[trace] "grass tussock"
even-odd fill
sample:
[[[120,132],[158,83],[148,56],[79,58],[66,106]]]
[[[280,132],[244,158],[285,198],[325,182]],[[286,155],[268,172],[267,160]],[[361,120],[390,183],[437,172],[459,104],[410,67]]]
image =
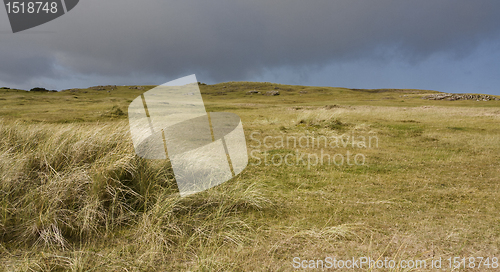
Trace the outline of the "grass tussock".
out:
[[[19,122],[1,122],[0,127],[0,171],[1,175],[0,208],[0,243],[8,249],[33,247],[54,252],[73,252],[73,256],[59,256],[43,257],[29,265],[30,269],[41,270],[90,268],[95,262],[87,262],[93,257],[86,254],[76,254],[75,250],[85,245],[98,245],[98,241],[110,242],[118,236],[132,241],[127,247],[132,247],[137,258],[133,263],[143,265],[165,260],[171,252],[180,247],[187,251],[203,246],[218,246],[226,244],[241,245],[249,241],[247,233],[252,231],[252,227],[239,215],[246,212],[262,210],[270,205],[269,200],[262,195],[261,190],[256,184],[248,184],[239,179],[233,182],[228,189],[223,186],[186,198],[180,198],[169,162],[142,159],[136,156],[129,136],[127,122],[97,125],[71,124],[52,125],[30,124]]]
[[[350,125],[341,121],[340,116],[343,113],[340,111],[334,112],[323,110],[310,110],[298,114],[296,125],[305,127],[309,129],[327,129],[342,132]]]

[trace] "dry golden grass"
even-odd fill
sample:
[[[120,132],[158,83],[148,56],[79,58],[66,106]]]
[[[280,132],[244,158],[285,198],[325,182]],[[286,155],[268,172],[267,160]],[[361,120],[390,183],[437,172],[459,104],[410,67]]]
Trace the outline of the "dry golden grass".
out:
[[[112,268],[104,256],[90,254],[86,249],[121,242],[120,246],[133,251],[124,259],[120,259],[112,246],[113,261],[134,267],[155,267],[159,263],[169,263],[172,253],[180,249],[193,251],[200,247],[215,247],[226,244],[239,245],[249,240],[244,234],[252,230],[239,214],[251,210],[261,210],[269,204],[269,200],[261,195],[257,184],[235,182],[225,190],[220,188],[194,197],[182,199],[175,190],[170,165],[165,161],[149,161],[137,157],[131,145],[126,122],[120,122],[96,125],[74,124],[56,125],[26,124],[19,122],[2,122],[0,126],[0,167],[2,175],[1,191],[0,222],[3,253],[10,252],[6,248],[31,249],[34,256],[28,254],[14,262],[10,259],[6,260],[7,269],[64,270],[86,270],[104,265],[104,271]]]

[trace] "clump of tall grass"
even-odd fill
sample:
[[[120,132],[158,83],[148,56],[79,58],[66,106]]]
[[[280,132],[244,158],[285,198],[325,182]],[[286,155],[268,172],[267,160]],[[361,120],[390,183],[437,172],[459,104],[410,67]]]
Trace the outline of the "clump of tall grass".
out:
[[[145,261],[165,258],[164,254],[178,247],[187,248],[206,244],[220,245],[226,243],[241,244],[247,240],[245,233],[252,228],[238,215],[243,211],[264,209],[269,203],[256,184],[249,185],[240,178],[202,193],[180,199],[169,160],[146,160],[136,156],[130,139],[127,122],[117,122],[102,124],[35,124],[0,121],[0,241],[8,247],[36,246],[48,249],[66,250],[111,237],[118,233],[125,233]]]
[[[297,125],[301,125],[316,128],[325,128],[333,130],[340,130],[344,129],[348,125],[340,120],[340,112],[335,110],[335,112],[324,110],[314,110],[310,111],[301,112],[297,117]]]
[[[143,208],[145,198],[152,193],[155,185],[168,181],[168,174],[161,168],[152,167],[149,162],[134,156],[132,147],[127,140],[127,131],[123,124],[92,126],[68,124],[70,125],[25,124],[17,122],[9,124],[2,123],[0,127],[0,169],[2,178],[1,187],[1,223],[3,230],[1,238],[5,241],[37,245],[66,247],[69,240],[77,240],[104,231],[108,231],[133,219],[135,211]]]
[[[190,197],[182,198],[167,193],[160,195],[156,201],[147,212],[143,213],[138,223],[135,239],[141,247],[141,251],[145,252],[142,258],[166,258],[165,253],[172,253],[177,249],[176,245],[181,245],[184,250],[192,249],[209,248],[214,249],[228,244],[240,246],[250,241],[248,233],[253,231],[251,223],[239,215],[243,212],[251,210],[260,210],[270,205],[269,200],[262,195],[261,190],[256,183],[249,186],[240,179],[236,180]]]

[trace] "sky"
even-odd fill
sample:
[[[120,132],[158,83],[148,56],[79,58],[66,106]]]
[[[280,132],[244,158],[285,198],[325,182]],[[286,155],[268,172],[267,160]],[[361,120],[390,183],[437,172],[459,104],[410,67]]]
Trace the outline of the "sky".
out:
[[[129,0],[82,0],[74,9],[61,17],[38,27],[14,34],[11,30],[6,10],[0,8],[0,86],[25,89],[40,87],[59,90],[104,85],[158,85],[194,73],[200,81],[210,84],[229,81],[256,81],[300,85],[357,88],[405,88],[435,90],[442,92],[500,94],[500,0],[310,0],[254,0],[250,1],[216,0],[205,1]]]

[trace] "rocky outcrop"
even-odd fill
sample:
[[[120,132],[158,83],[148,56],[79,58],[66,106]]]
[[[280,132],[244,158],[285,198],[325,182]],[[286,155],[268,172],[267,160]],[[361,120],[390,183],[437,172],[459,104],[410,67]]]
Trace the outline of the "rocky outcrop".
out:
[[[496,100],[500,100],[496,97],[488,95],[470,94],[459,94],[445,93],[441,93],[439,94],[434,94],[426,96],[425,96],[421,99],[432,100],[445,100],[449,101],[466,100],[485,101]]]
[[[275,96],[280,95],[280,92],[278,91],[268,91],[263,95],[270,96]]]
[[[100,91],[107,90],[114,90],[118,87],[115,85],[107,85],[105,86],[98,86],[90,87],[89,89]]]

